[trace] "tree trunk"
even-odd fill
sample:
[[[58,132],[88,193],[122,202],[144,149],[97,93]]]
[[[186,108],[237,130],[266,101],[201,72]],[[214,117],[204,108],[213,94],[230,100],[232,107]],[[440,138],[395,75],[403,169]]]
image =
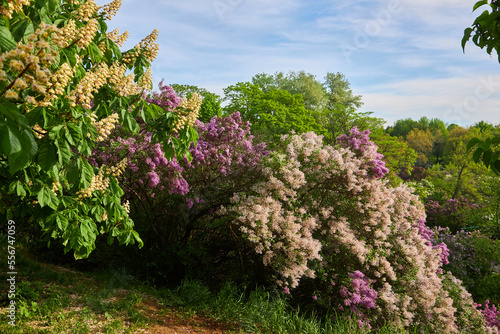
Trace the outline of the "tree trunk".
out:
[[[457,181],[455,187],[452,197],[452,199],[456,199],[461,188],[462,181],[461,178],[464,168],[465,170],[466,164],[464,164],[461,168],[459,172],[457,177]]]

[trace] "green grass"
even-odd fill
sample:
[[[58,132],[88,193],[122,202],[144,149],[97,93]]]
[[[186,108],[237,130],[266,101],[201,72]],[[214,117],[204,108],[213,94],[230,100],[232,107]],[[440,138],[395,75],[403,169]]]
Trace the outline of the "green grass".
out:
[[[141,304],[142,298],[148,299],[153,297],[142,297],[137,291],[118,289],[109,287],[110,280],[100,279],[92,275],[79,272],[62,267],[40,263],[26,255],[26,251],[20,246],[16,246],[16,269],[18,273],[16,277],[16,326],[9,325],[6,316],[8,299],[2,299],[0,307],[2,321],[0,321],[0,333],[133,333],[151,323],[142,313]],[[0,279],[5,283],[7,268],[2,268]],[[6,297],[6,292],[1,295]]]
[[[162,325],[162,319],[173,317],[181,323],[185,321],[203,328],[208,322],[219,324],[225,333],[318,333],[360,334],[365,332],[357,327],[355,321],[337,316],[322,318],[293,309],[286,300],[277,294],[272,294],[262,289],[244,289],[228,283],[219,292],[213,292],[199,282],[187,280],[175,289],[158,289],[136,281],[123,270],[110,270],[97,273],[84,273],[57,266],[44,264],[21,254],[26,252],[19,246],[16,266],[18,273],[16,285],[16,302],[18,307],[15,327],[8,325],[5,315],[8,300],[3,300],[0,311],[4,320],[0,322],[0,333],[136,333],[158,325]],[[376,332],[383,334],[401,333],[388,326]],[[154,305],[154,312],[147,308]]]
[[[159,290],[158,294],[163,302],[171,306],[182,307],[193,312],[197,312],[208,315],[213,318],[226,322],[238,323],[242,331],[252,333],[295,333],[314,334],[327,333],[350,334],[367,333],[357,327],[355,320],[335,316],[321,319],[309,314],[304,314],[290,307],[287,301],[278,296],[272,296],[269,292],[259,289],[247,293],[231,284],[227,284],[217,293],[213,293],[197,281],[184,281],[176,290]],[[378,333],[384,334],[403,333],[388,326],[381,329]]]

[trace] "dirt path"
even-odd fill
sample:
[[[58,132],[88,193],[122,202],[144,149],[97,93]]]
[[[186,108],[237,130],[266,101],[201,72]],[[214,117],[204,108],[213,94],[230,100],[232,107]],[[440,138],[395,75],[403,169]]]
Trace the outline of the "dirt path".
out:
[[[157,323],[143,333],[158,334],[174,334],[197,333],[213,334],[234,333],[238,333],[239,332],[234,325],[226,324],[217,321],[200,315],[194,315],[188,318],[184,315],[180,314],[175,308],[169,308],[158,305],[155,301],[150,300],[148,301],[144,301],[141,308],[147,313],[147,317]]]
[[[217,334],[232,334],[243,333],[237,325],[213,319],[191,310],[164,305],[153,295],[131,289],[116,289],[109,291],[101,299],[92,294],[97,294],[104,289],[103,283],[83,273],[57,265],[40,263],[44,269],[61,274],[53,276],[65,282],[53,282],[51,274],[42,278],[34,277],[19,277],[19,287],[24,295],[32,294],[37,297],[34,306],[29,303],[31,315],[19,322],[14,333],[34,332],[47,332],[72,333],[80,327],[84,326],[93,333],[126,332],[160,334],[177,334],[194,333]],[[51,312],[45,312],[43,316],[39,316],[43,305],[46,301],[46,295],[53,295],[56,290],[58,295],[51,302],[62,304],[61,300],[67,300],[62,308],[55,307]],[[0,309],[0,317],[5,318],[8,312],[7,307],[2,305]],[[143,320],[133,323],[131,314]],[[0,324],[0,333],[4,333],[6,328]],[[64,295],[68,295],[70,299],[63,299]],[[118,323],[116,327],[112,327],[113,323]]]

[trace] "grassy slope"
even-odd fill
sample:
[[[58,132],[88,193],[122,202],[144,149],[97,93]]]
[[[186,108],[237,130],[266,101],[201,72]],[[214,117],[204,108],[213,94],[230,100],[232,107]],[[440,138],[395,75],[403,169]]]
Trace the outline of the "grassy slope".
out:
[[[18,273],[16,285],[17,322],[14,328],[7,323],[7,293],[2,290],[0,333],[208,333],[363,333],[351,322],[328,319],[320,324],[314,317],[307,317],[291,310],[285,301],[280,298],[271,298],[270,294],[261,290],[245,293],[228,283],[217,295],[211,292],[199,283],[186,281],[175,290],[155,289],[139,284],[124,272],[112,272],[96,274],[84,273],[53,265],[41,263],[25,256],[21,256],[18,251],[16,263]],[[387,328],[380,333],[396,333]],[[6,269],[0,274],[5,276]],[[3,283],[7,278],[1,277]]]
[[[212,320],[184,307],[172,307],[164,305],[161,299],[152,295],[153,291],[147,293],[145,288],[131,284],[130,277],[123,273],[115,272],[106,274],[94,275],[75,271],[64,267],[41,263],[29,258],[17,255],[16,300],[17,310],[15,327],[8,324],[7,293],[5,284],[2,285],[0,333],[175,333],[191,333],[203,330],[204,333],[236,333],[238,328],[232,329],[233,325]],[[2,270],[1,278],[4,283],[6,270]]]

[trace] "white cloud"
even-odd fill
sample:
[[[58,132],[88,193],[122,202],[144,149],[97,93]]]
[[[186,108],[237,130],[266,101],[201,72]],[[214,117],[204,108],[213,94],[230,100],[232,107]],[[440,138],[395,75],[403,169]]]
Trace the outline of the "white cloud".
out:
[[[372,110],[387,117],[388,121],[409,117],[418,118],[425,114],[435,117],[448,117],[445,111],[475,91],[475,72],[484,75],[498,71],[499,62],[472,44],[468,44],[464,56],[460,44],[464,28],[471,24],[477,13],[470,14],[475,0],[386,0],[361,0],[346,2],[326,0],[307,1],[303,0],[190,0],[180,1],[124,0],[118,15],[109,24],[109,28],[119,27],[121,31],[130,30],[131,36],[126,48],[132,47],[154,29],[159,28],[160,53],[152,66],[154,79],[174,83],[194,84],[221,94],[223,88],[241,81],[248,81],[256,73],[296,70],[304,70],[317,76],[320,81],[327,72],[340,72],[346,75],[356,94],[362,94],[365,102],[364,110]],[[485,120],[498,121],[494,106],[500,102],[497,93],[484,100],[467,117],[475,120],[484,116]]]
[[[416,79],[378,85],[367,88],[366,93],[361,92],[365,104],[361,110],[374,112],[376,116],[384,118],[390,124],[398,119],[407,118],[418,119],[423,116],[431,118],[439,118],[449,123],[456,123],[462,125],[470,125],[483,120],[495,123],[500,123],[500,111],[498,107],[500,103],[500,75],[492,75],[488,73],[483,74],[439,79]]]

